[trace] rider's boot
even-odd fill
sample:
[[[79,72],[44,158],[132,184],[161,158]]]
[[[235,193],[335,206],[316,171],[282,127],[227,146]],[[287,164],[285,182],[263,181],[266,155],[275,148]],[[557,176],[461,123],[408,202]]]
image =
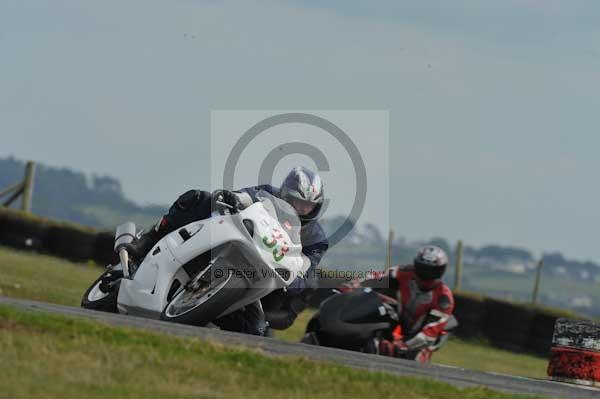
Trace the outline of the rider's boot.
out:
[[[214,324],[224,330],[260,336],[265,336],[269,325],[265,318],[263,310],[260,301],[256,301],[244,307],[214,321]]]

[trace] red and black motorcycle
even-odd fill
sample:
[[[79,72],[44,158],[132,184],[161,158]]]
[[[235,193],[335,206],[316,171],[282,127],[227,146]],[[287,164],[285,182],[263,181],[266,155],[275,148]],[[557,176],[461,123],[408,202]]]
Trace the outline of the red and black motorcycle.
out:
[[[344,293],[336,293],[322,302],[318,310],[308,323],[305,334],[301,341],[302,343],[377,354],[379,353],[379,342],[383,339],[390,340],[408,338],[403,336],[401,318],[397,311],[398,307],[395,299],[377,292],[370,288],[363,288]],[[429,361],[430,355],[441,347],[447,340],[451,331],[459,324],[453,316],[445,330],[438,338],[436,342],[427,348],[429,355],[424,358],[416,358],[423,350],[408,351],[401,356],[404,358],[425,362]]]

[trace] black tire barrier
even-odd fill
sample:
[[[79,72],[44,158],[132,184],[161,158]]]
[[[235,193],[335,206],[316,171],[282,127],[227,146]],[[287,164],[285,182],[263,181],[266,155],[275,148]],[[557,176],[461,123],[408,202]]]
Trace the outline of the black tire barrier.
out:
[[[579,320],[557,319],[552,342],[551,354],[547,371],[549,376],[552,380],[583,385],[600,387],[600,325],[587,321]]]
[[[46,252],[45,241],[39,239],[28,235],[24,236],[19,234],[15,234],[9,231],[4,232],[0,233],[0,244],[6,246],[22,250],[25,250],[39,252],[41,253]]]
[[[112,233],[99,233],[92,229],[70,223],[56,221],[39,217],[17,210],[5,208],[0,210],[0,244],[18,249],[29,250],[61,257],[78,262],[93,260],[103,265],[107,264],[106,260],[114,261],[116,257],[112,247]],[[110,237],[110,245],[107,245],[107,237]]]
[[[96,233],[94,232],[76,229],[69,226],[55,226],[50,229],[48,240],[48,248],[51,253],[68,259],[77,262],[81,262],[93,259],[94,249],[94,245],[96,241]]]
[[[111,264],[116,264],[120,262],[118,256],[114,251],[114,234],[106,232],[101,232],[96,235],[96,237],[93,250],[92,259],[101,266],[105,266]]]
[[[10,210],[10,211],[0,213],[0,244],[6,245],[20,249],[33,250],[40,252],[47,250],[46,243],[49,229],[47,224],[33,217],[23,217],[20,212]]]
[[[560,317],[556,314],[553,314],[549,311],[537,310],[534,317],[529,341],[528,342],[528,348],[535,353],[542,356],[548,356],[551,347],[555,322]]]
[[[484,325],[484,332],[486,337],[488,337],[491,343],[498,347],[514,351],[527,350],[527,346],[535,315],[535,311],[530,307],[491,298],[486,298],[485,302],[486,314]]]
[[[479,338],[484,337],[484,332],[483,328],[486,312],[485,302],[483,297],[457,294],[454,296],[455,302],[455,307],[454,314],[459,323],[455,331],[455,335],[465,338]]]

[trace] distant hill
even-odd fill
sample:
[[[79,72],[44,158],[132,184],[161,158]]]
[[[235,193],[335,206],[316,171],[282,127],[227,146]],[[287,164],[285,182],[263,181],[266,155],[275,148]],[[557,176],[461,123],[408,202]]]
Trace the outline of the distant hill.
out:
[[[153,224],[167,210],[168,206],[140,206],[125,197],[120,182],[113,177],[93,175],[89,177],[82,173],[65,168],[58,168],[50,167],[37,163],[36,168],[32,207],[32,212],[38,215],[83,224],[102,229],[111,229],[123,221],[130,220],[145,228]],[[0,189],[23,179],[25,162],[11,158],[0,159]]]

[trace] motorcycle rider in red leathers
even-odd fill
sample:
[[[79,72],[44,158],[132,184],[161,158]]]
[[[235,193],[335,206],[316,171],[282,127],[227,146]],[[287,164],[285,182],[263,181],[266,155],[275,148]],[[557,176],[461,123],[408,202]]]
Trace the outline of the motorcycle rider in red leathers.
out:
[[[420,249],[415,257],[412,265],[391,267],[387,272],[375,273],[362,280],[354,280],[338,288],[342,293],[363,286],[370,286],[376,291],[397,300],[399,320],[399,325],[392,333],[389,339],[384,338],[376,339],[375,346],[375,352],[383,355],[413,359],[424,364],[430,360],[432,353],[442,345],[447,338],[447,329],[452,328],[456,322],[452,314],[454,307],[454,301],[452,292],[441,280],[448,262],[448,258],[445,252],[439,247],[428,245]]]

